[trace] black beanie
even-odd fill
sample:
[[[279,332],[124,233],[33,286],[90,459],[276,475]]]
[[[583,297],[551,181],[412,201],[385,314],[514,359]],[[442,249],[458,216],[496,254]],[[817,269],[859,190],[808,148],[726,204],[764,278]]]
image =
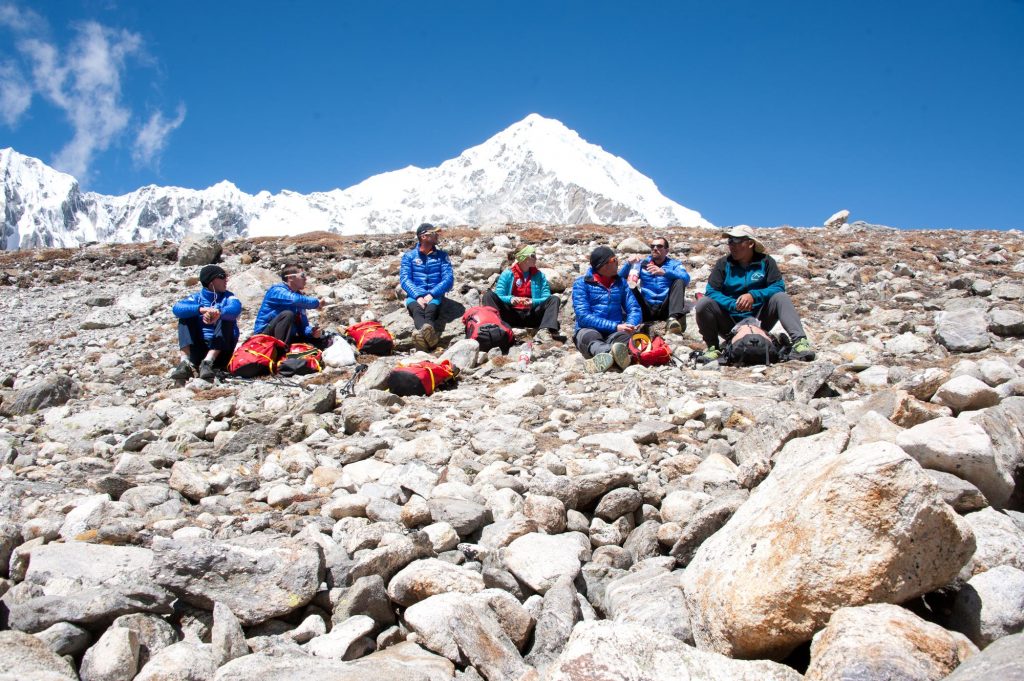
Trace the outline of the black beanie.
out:
[[[599,246],[593,250],[590,256],[590,262],[592,271],[596,271],[615,256],[614,250],[606,246]]]
[[[200,283],[204,288],[209,287],[210,283],[216,278],[221,276],[226,277],[226,273],[224,269],[217,265],[211,264],[203,267],[200,272],[199,277]]]

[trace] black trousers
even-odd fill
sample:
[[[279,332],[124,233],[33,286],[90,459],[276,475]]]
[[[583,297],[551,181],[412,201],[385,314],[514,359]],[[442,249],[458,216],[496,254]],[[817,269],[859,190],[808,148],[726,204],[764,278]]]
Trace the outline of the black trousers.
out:
[[[426,324],[430,324],[440,336],[444,328],[444,324],[440,318],[440,313],[441,303],[436,304],[430,303],[424,306],[420,306],[415,300],[407,305],[407,309],[414,322],[414,329],[419,329]]]
[[[214,328],[214,332],[209,342],[204,338],[201,315],[187,319],[179,319],[178,330],[179,349],[189,348],[189,358],[192,363],[197,366],[204,360],[209,350],[214,349],[221,351],[213,364],[220,367],[226,366],[235,348],[238,338],[235,334],[235,325],[218,320]]]
[[[542,304],[538,306],[532,306],[529,310],[516,308],[504,302],[493,291],[489,290],[483,294],[482,304],[497,309],[502,319],[510,326],[520,328],[530,328],[547,329],[557,334],[560,326],[559,322],[560,298],[552,295]]]
[[[727,339],[731,337],[733,328],[739,319],[735,319],[715,301],[707,295],[698,300],[695,310],[695,316],[700,334],[708,347],[718,347],[720,337]],[[754,316],[761,322],[761,328],[769,333],[778,321],[793,341],[806,336],[799,316],[788,294],[781,292],[773,295],[764,303]]]
[[[574,343],[586,359],[598,354],[610,351],[612,344],[617,343],[628,343],[633,334],[617,331],[602,331],[591,328],[580,328],[574,336]]]
[[[273,336],[288,346],[292,343],[306,343],[325,350],[329,344],[327,339],[308,336],[295,326],[296,312],[288,310],[279,313],[266,325],[256,333]]]
[[[639,286],[632,291],[640,306],[642,311],[644,323],[661,320],[666,321],[671,317],[683,321],[686,313],[685,302],[686,286],[682,280],[676,279],[671,284],[668,294],[662,303],[653,305],[646,300]]]

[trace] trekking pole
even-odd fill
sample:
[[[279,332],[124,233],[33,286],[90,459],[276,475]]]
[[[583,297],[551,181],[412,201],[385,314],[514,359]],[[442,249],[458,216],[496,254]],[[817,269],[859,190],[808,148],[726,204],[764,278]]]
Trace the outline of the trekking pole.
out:
[[[340,393],[344,396],[355,396],[355,384],[360,374],[367,370],[368,365],[362,364],[356,364],[353,374],[348,381],[344,384],[340,390]]]

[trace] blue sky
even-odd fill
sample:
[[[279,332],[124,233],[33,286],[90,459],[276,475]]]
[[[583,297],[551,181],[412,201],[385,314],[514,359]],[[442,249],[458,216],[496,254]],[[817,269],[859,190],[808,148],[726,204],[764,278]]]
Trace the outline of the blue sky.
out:
[[[816,0],[685,2],[522,1],[518,2],[128,2],[86,0],[33,3],[0,0],[0,147],[9,146],[75,174],[87,189],[117,195],[150,183],[203,188],[227,178],[245,191],[315,191],[350,186],[372,175],[410,165],[433,167],[533,112],[557,119],[652,178],[664,194],[719,224],[814,225],[844,207],[854,219],[901,227],[1024,228],[1024,0],[823,2]]]

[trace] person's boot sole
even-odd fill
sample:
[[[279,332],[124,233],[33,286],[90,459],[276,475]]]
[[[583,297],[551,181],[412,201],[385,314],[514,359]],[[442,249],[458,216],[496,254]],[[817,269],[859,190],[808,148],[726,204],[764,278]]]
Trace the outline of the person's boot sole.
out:
[[[607,372],[615,362],[610,353],[601,353],[585,361],[585,372],[593,374]]]
[[[423,339],[426,345],[428,350],[432,349],[438,345],[439,337],[436,330],[431,325],[424,325],[420,330]]]
[[[611,347],[609,355],[610,354],[614,362],[620,369],[624,369],[631,365],[631,358],[627,346],[622,343],[614,343]]]

